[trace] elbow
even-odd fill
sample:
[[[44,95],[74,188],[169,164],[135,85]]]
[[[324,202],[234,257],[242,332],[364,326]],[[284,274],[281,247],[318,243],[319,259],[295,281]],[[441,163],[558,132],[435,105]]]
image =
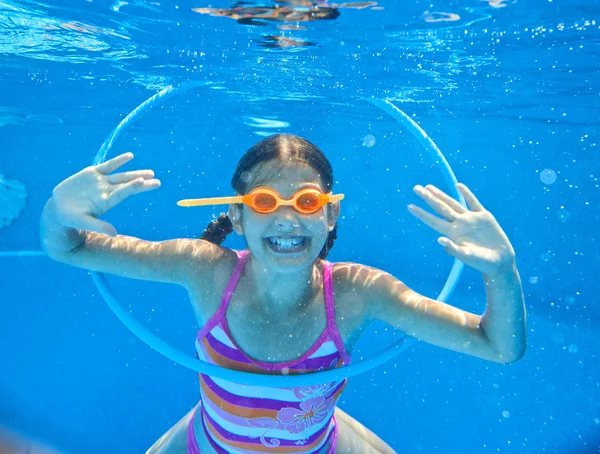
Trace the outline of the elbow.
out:
[[[499,353],[497,362],[501,364],[511,364],[517,362],[525,356],[526,349],[527,347],[525,343],[520,347],[512,351],[504,353]]]
[[[46,255],[49,258],[56,261],[61,261],[61,257],[57,250],[56,249],[52,247],[51,243],[46,238],[42,236],[40,239],[40,245],[42,250]]]

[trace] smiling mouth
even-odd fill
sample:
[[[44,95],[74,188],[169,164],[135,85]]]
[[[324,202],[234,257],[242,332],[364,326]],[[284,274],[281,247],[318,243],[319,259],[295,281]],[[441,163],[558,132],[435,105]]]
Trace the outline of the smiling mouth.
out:
[[[307,248],[309,243],[309,239],[307,237],[299,236],[293,237],[266,237],[266,243],[271,250],[278,253],[296,253],[301,252]]]

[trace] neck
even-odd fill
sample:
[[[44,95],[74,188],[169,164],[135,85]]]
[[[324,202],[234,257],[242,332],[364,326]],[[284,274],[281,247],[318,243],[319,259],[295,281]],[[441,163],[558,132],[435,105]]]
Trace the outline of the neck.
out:
[[[303,311],[309,304],[322,287],[323,271],[323,262],[319,260],[313,263],[307,268],[300,271],[288,274],[276,273],[265,268],[262,263],[249,257],[246,267],[254,284],[260,304],[260,309],[272,315]]]

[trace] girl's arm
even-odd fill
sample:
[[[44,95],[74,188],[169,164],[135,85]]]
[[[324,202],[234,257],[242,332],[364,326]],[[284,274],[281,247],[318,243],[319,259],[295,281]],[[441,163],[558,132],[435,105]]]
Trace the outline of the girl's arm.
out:
[[[482,317],[425,297],[411,290],[391,275],[372,269],[365,269],[361,272],[369,277],[361,281],[372,317],[382,320],[417,338],[442,347],[501,363],[508,363],[521,359],[526,349],[526,313],[520,279],[515,264],[515,252],[507,237],[492,214],[486,210],[466,186],[459,183],[458,188],[468,203],[468,209],[432,185],[426,187],[416,186],[415,191],[440,217],[431,214],[417,207],[409,205],[410,212],[430,227],[443,235],[438,240],[447,253],[483,273],[488,305]]]
[[[486,286],[487,305],[484,315],[480,316],[423,296],[413,291],[393,276],[376,269],[354,264],[350,266],[346,273],[355,277],[351,278],[357,293],[365,299],[366,317],[383,321],[422,341],[444,348],[499,363],[511,363],[523,357],[527,345],[524,301],[518,273],[514,266],[497,275],[483,275]]]
[[[52,198],[46,203],[41,220],[41,239],[42,247],[50,257],[63,263],[95,271],[108,273],[131,278],[187,285],[192,279],[197,286],[205,277],[208,283],[214,266],[227,251],[207,241],[181,239],[158,242],[151,242],[116,234],[114,227],[98,218],[103,214],[130,196],[159,187],[160,183],[153,178],[153,171],[137,171],[109,174],[133,158],[132,154],[124,154],[98,166],[87,168],[65,180],[54,189]]]

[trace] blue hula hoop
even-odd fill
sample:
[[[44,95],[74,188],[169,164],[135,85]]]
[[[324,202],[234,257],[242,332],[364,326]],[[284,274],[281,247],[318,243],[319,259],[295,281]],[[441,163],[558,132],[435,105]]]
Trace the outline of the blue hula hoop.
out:
[[[298,375],[265,375],[231,370],[207,363],[191,356],[174,347],[151,332],[130,314],[119,301],[109,285],[103,273],[91,272],[93,281],[109,307],[123,324],[142,341],[161,354],[179,364],[200,373],[241,384],[277,387],[307,386],[342,380],[377,367],[411,346],[417,340],[405,337],[372,357],[340,368],[314,373]],[[457,180],[452,170],[440,150],[421,128],[411,118],[389,101],[375,98],[365,99],[380,108],[396,120],[416,138],[434,160],[450,187],[453,195],[464,205],[464,199],[456,188]],[[118,137],[142,112],[174,95],[192,88],[206,86],[206,83],[192,81],[176,87],[170,86],[157,93],[142,103],[124,118],[105,140],[93,160],[93,166],[102,163]],[[456,259],[447,280],[437,299],[444,302],[451,296],[457,285],[464,265]]]

